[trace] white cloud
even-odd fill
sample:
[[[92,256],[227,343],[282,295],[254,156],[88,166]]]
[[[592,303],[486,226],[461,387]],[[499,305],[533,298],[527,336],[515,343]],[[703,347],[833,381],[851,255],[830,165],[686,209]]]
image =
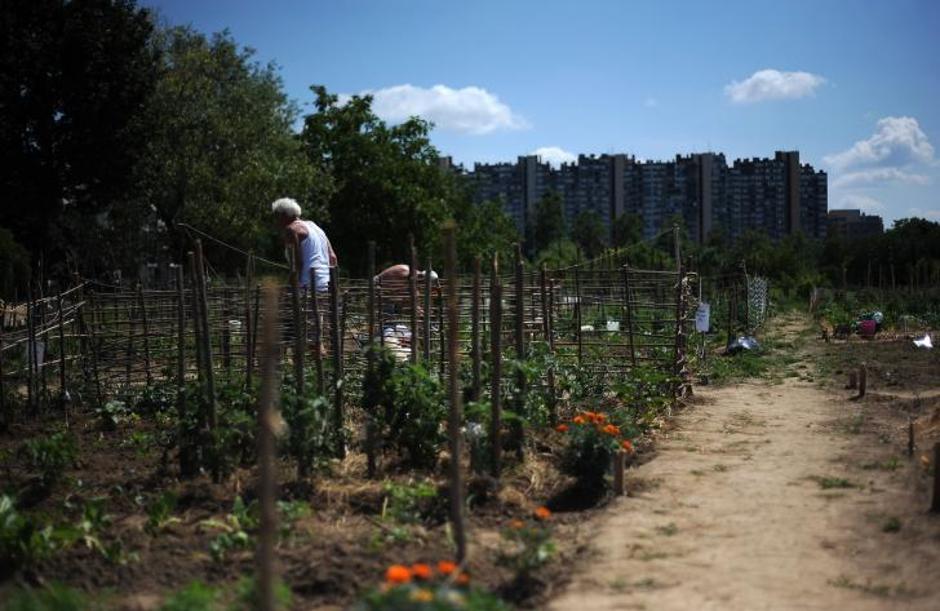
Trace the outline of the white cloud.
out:
[[[884,204],[878,200],[869,196],[861,194],[856,194],[852,193],[846,195],[840,199],[840,209],[858,209],[866,213],[873,214],[881,214],[885,209]]]
[[[373,96],[372,110],[382,119],[394,123],[405,121],[412,116],[419,116],[432,122],[441,129],[477,135],[487,134],[499,130],[522,129],[528,127],[528,123],[495,95],[480,87],[472,86],[456,89],[441,84],[428,88],[417,87],[409,84],[404,84],[375,90],[367,90],[360,93]],[[340,103],[348,99],[349,95],[340,97]]]
[[[773,69],[764,69],[756,72],[743,81],[734,81],[725,87],[725,94],[735,103],[751,103],[769,100],[794,99],[806,97],[814,94],[816,88],[827,82],[823,77],[807,72],[798,71],[794,72],[785,72]]]
[[[913,163],[931,164],[934,160],[934,149],[914,117],[885,117],[878,121],[875,133],[867,139],[858,141],[850,148],[842,152],[824,157],[823,161],[837,169],[867,166],[901,166]]]
[[[571,163],[577,161],[577,156],[559,147],[551,146],[538,148],[529,154],[539,156],[543,162],[546,162],[557,168],[563,163]]]
[[[940,209],[909,208],[907,211],[910,216],[924,218],[930,220],[940,221]]]
[[[929,184],[930,180],[929,176],[906,171],[893,167],[877,168],[865,169],[852,172],[837,174],[832,183],[834,187],[846,187],[888,182],[897,182],[920,185]]]

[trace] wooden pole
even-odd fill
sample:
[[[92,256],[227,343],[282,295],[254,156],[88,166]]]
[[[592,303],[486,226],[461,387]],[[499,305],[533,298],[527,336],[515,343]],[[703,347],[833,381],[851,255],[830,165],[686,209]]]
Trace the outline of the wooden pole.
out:
[[[6,396],[4,382],[4,326],[6,322],[5,317],[7,313],[3,312],[0,315],[0,430],[5,432],[8,428],[9,424],[12,420],[12,414],[7,414]]]
[[[913,415],[909,414],[908,417],[908,443],[907,447],[908,451],[908,456],[911,457],[913,456],[915,448],[915,435],[914,420]]]
[[[253,322],[252,318],[251,289],[253,283],[254,267],[254,255],[250,253],[248,259],[246,266],[246,275],[244,295],[245,303],[244,311],[245,323],[244,349],[246,362],[245,365],[245,386],[248,391],[252,388],[253,369]]]
[[[459,352],[458,345],[459,337],[458,300],[456,274],[456,226],[452,221],[444,225],[445,261],[445,276],[448,280],[447,285],[448,360],[451,368],[448,382],[450,405],[449,421],[450,461],[450,508],[452,529],[456,546],[456,558],[458,563],[464,563],[466,559],[466,537],[464,519],[464,494],[461,473],[461,438],[462,410],[459,383]]]
[[[367,374],[369,378],[373,379],[375,368],[375,257],[376,245],[374,241],[368,241],[367,263],[368,285],[367,308],[368,341],[367,348]],[[367,465],[367,478],[375,478],[376,468],[376,415],[374,411],[379,406],[372,406],[373,412],[366,414],[366,443]]]
[[[554,356],[554,346],[551,323],[549,295],[546,266],[542,262],[540,270],[540,296],[543,325],[543,332],[545,337],[545,341],[550,355]],[[548,403],[550,423],[554,425],[557,420],[557,404],[555,394],[555,374],[553,366],[549,366],[546,372],[546,378],[548,390]]]
[[[410,251],[409,276],[408,275],[410,301],[411,309],[410,315],[411,351],[410,358],[412,363],[417,363],[419,354],[418,349],[419,334],[418,329],[418,308],[417,285],[416,271],[417,265],[417,255],[414,243],[414,237],[409,235]]]
[[[275,437],[275,424],[278,418],[276,404],[278,400],[277,370],[279,349],[277,345],[278,287],[269,281],[264,288],[264,309],[261,370],[261,391],[258,409],[258,443],[260,520],[256,560],[258,573],[259,609],[263,611],[273,611],[276,607],[274,590],[276,578],[274,554],[277,536],[276,490]]]
[[[36,408],[34,387],[35,353],[34,318],[32,292],[32,283],[28,283],[27,302],[27,396],[27,404],[31,415],[35,416]]]
[[[625,492],[625,467],[624,462],[625,456],[623,450],[616,450],[613,455],[613,493],[618,496],[623,496]]]
[[[215,432],[217,428],[216,400],[212,348],[210,335],[209,314],[204,261],[201,241],[197,239],[195,243],[196,250],[195,254],[197,273],[197,290],[200,308],[202,329],[201,338],[203,345],[203,351],[206,379],[207,402],[206,407],[206,420],[209,436],[212,478],[217,483],[221,478],[218,453],[214,440]]]
[[[432,266],[432,262],[429,256],[424,271],[423,304],[423,325],[422,329],[423,333],[422,339],[423,359],[427,365],[429,372],[431,368],[431,332],[432,310],[431,295],[432,281],[430,273]]]
[[[623,295],[625,314],[625,324],[627,332],[631,364],[634,369],[637,365],[637,360],[634,339],[634,334],[633,311],[631,301],[631,296],[629,276],[629,271],[626,265],[622,269]]]
[[[501,471],[501,397],[502,351],[501,324],[502,312],[502,289],[498,273],[498,255],[494,255],[491,270],[490,297],[491,356],[491,429],[490,433],[491,447],[491,467],[493,477],[499,479]]]
[[[97,406],[103,404],[99,371],[99,349],[98,338],[96,337],[97,315],[95,292],[92,290],[90,293],[90,314],[88,328],[92,360],[92,365],[96,396]]]
[[[933,450],[933,467],[934,471],[933,490],[931,509],[932,512],[940,512],[940,443],[935,443]]]
[[[325,395],[325,379],[323,361],[323,346],[322,321],[319,303],[318,292],[315,287],[310,296],[314,331],[313,345],[314,360],[317,379],[317,392],[321,395]],[[310,274],[310,278],[311,286],[315,286],[316,274],[316,270],[311,269]]]
[[[66,427],[68,429],[69,417],[68,410],[69,394],[66,385],[66,353],[64,335],[64,316],[61,290],[57,297],[58,331],[59,373],[59,397],[61,405],[64,411]]]
[[[303,397],[305,393],[304,366],[305,344],[302,323],[301,299],[299,283],[299,275],[302,270],[295,270],[296,253],[294,251],[300,247],[295,241],[290,257],[291,263],[291,298],[294,340],[293,353],[293,361],[295,384],[295,390],[298,397]],[[313,280],[313,273],[310,278]]]
[[[481,378],[482,364],[481,353],[480,320],[481,276],[481,257],[475,256],[473,263],[473,278],[471,312],[471,347],[472,369],[472,401],[479,401],[481,397]]]
[[[437,298],[438,328],[438,332],[440,348],[439,363],[439,376],[442,381],[445,376],[445,367],[447,360],[446,330],[444,318],[444,294],[439,290]],[[451,279],[456,283],[458,279]]]
[[[343,403],[344,399],[343,381],[343,365],[340,330],[339,295],[339,284],[338,271],[336,267],[330,267],[330,287],[331,343],[333,362],[334,425],[336,434],[337,450],[339,457],[344,458],[346,453],[345,444]]]
[[[858,375],[858,391],[859,389],[858,398],[860,399],[864,397],[866,393],[867,387],[867,368],[864,364],[859,368]]]
[[[190,300],[190,306],[193,323],[194,342],[197,364],[197,376],[202,388],[203,394],[205,394],[204,386],[206,377],[203,350],[203,344],[201,338],[201,330],[199,300],[198,296],[199,292],[197,287],[198,277],[194,252],[188,252],[187,256],[190,268],[190,287],[191,291]]]
[[[576,293],[575,314],[575,320],[577,344],[577,352],[578,364],[581,365],[583,360],[583,347],[582,314],[582,301],[580,279],[580,272],[579,268],[575,268],[574,273]]]
[[[195,473],[196,468],[192,452],[193,448],[189,431],[186,425],[187,417],[185,365],[185,296],[182,265],[176,265],[177,337],[177,401],[179,460],[180,476],[185,479],[192,477]]]
[[[128,325],[126,346],[125,365],[125,387],[130,388],[132,381],[132,364],[135,354],[134,348],[135,322],[135,318],[132,305],[128,305],[126,310],[127,314]]]
[[[143,330],[144,359],[146,380],[148,385],[152,384],[153,380],[151,368],[151,358],[149,338],[149,322],[147,310],[143,292],[142,284],[138,282],[137,289],[138,307],[141,313]]]

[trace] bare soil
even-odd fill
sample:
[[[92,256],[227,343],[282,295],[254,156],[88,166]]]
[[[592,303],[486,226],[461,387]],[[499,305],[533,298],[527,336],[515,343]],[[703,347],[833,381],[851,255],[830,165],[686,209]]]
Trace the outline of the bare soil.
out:
[[[935,352],[913,350],[908,337],[826,344],[814,337],[810,319],[796,316],[777,321],[779,339],[785,340],[800,358],[774,377],[779,383],[755,381],[718,388],[698,386],[694,403],[675,417],[657,444],[657,457],[630,471],[630,495],[609,504],[601,518],[587,526],[595,556],[579,565],[571,584],[549,607],[554,610],[579,609],[940,609],[940,583],[936,578],[940,557],[940,514],[928,514],[933,467],[928,451],[940,437],[940,363]],[[865,362],[869,369],[867,397],[853,400],[854,391],[844,389],[847,372]],[[907,454],[909,414],[914,420],[917,447],[913,456]]]

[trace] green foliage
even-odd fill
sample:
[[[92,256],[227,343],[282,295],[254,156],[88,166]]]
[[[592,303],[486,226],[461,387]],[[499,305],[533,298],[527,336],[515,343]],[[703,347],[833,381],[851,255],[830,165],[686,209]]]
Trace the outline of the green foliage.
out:
[[[452,204],[458,196],[453,176],[439,168],[438,153],[429,140],[431,125],[417,116],[391,127],[373,113],[371,96],[354,96],[340,105],[338,97],[321,86],[313,86],[316,110],[306,117],[301,139],[311,164],[323,175],[331,177],[334,188],[326,197],[330,220],[326,228],[332,242],[344,245],[342,264],[357,273],[365,273],[368,241],[377,239],[377,252],[393,261],[407,261],[407,241],[402,238],[412,233],[419,252],[430,252],[439,239],[438,225],[453,215]]]
[[[555,192],[547,192],[536,204],[534,219],[531,229],[533,242],[537,252],[543,251],[551,244],[564,239],[566,235],[566,228],[564,212],[564,205],[560,195]]]
[[[433,482],[429,480],[409,481],[402,484],[389,480],[382,485],[385,496],[383,503],[383,518],[388,518],[399,524],[416,524],[421,522],[424,516],[429,513],[438,496],[438,492]]]
[[[592,259],[600,254],[604,248],[607,241],[607,231],[600,216],[594,210],[583,210],[573,220],[571,231],[571,238],[581,249],[587,258]]]
[[[121,539],[116,539],[108,543],[102,538],[102,534],[111,523],[110,516],[105,513],[105,497],[98,497],[89,500],[83,504],[81,517],[77,523],[59,528],[57,532],[65,546],[78,543],[89,549],[97,552],[108,561],[114,564],[123,565],[138,558],[135,553],[126,554]]]
[[[633,368],[615,385],[615,392],[630,416],[630,422],[617,421],[621,427],[636,423],[644,428],[648,428],[656,417],[663,413],[665,409],[671,405],[674,386],[676,379],[672,374],[655,367],[646,365]]]
[[[501,536],[506,544],[500,551],[496,563],[511,569],[518,576],[524,577],[529,576],[535,571],[549,562],[555,554],[556,547],[552,538],[553,530],[547,520],[528,519],[528,520],[515,520],[501,530]]]
[[[335,428],[332,418],[330,402],[323,396],[297,396],[293,385],[289,383],[284,386],[281,402],[283,416],[288,426],[286,444],[289,455],[297,461],[299,477],[306,477],[317,467],[323,465],[336,454],[337,444],[342,442],[342,433]]]
[[[387,387],[393,408],[391,420],[387,424],[387,434],[391,441],[395,445],[405,454],[407,461],[411,467],[431,469],[436,465],[439,450],[445,439],[442,426],[447,414],[442,385],[438,379],[430,374],[423,364],[402,364],[393,371]]]
[[[177,495],[170,491],[165,491],[156,498],[147,508],[147,514],[148,518],[144,528],[146,532],[153,536],[157,535],[170,524],[181,522],[178,518],[173,517],[172,514],[176,507],[178,500]]]
[[[568,267],[576,264],[582,261],[583,256],[577,244],[572,241],[565,238],[561,238],[550,243],[538,251],[536,258],[536,264],[540,266],[543,264],[550,269],[556,269]]]
[[[229,611],[247,611],[261,608],[260,594],[257,578],[250,576],[245,576],[237,582],[235,601],[229,607]],[[287,609],[291,607],[292,596],[290,588],[281,580],[277,580],[274,584],[274,594],[275,602],[274,609]]]
[[[107,401],[103,404],[95,407],[94,412],[100,423],[101,428],[106,431],[115,431],[122,424],[133,419],[134,415],[126,401],[117,399],[112,399]]]
[[[484,263],[495,254],[503,261],[512,261],[515,243],[522,240],[518,229],[501,204],[495,201],[486,201],[475,205],[468,197],[455,201],[454,218],[457,224],[457,233],[458,265],[463,269],[468,270],[472,268],[474,258],[479,255]]]
[[[52,526],[41,527],[32,520],[17,511],[14,498],[4,494],[0,498],[0,576],[11,570],[31,567],[38,561],[52,554],[59,546]]]
[[[634,244],[642,240],[643,232],[643,226],[642,217],[636,214],[630,214],[624,213],[614,220],[612,230],[612,247],[622,247]]]
[[[134,174],[139,194],[136,207],[129,207],[126,214],[128,223],[144,219],[171,227],[177,222],[186,222],[242,249],[277,257],[281,249],[264,205],[283,195],[293,197],[303,206],[308,217],[322,218],[322,210],[312,205],[329,190],[329,180],[308,163],[292,129],[299,110],[288,100],[274,64],[261,65],[253,60],[253,51],[238,45],[227,31],[208,37],[186,26],[159,31],[152,42],[161,59],[154,91],[139,120],[148,135],[146,151]],[[243,265],[242,260],[230,257],[214,243],[206,242],[206,255],[218,269],[233,271]],[[174,247],[182,256],[184,234],[173,231]]]
[[[255,504],[250,506],[245,504],[242,497],[238,496],[234,501],[232,511],[222,520],[208,519],[201,522],[200,527],[221,531],[210,544],[210,553],[216,562],[222,562],[229,551],[236,549],[247,549],[253,546],[253,536],[249,533],[258,529],[259,521]]]
[[[64,470],[75,465],[78,454],[78,450],[74,437],[68,432],[61,431],[48,436],[38,437],[27,441],[19,448],[18,452],[27,462],[29,468],[39,472],[42,484],[47,488],[52,486],[62,475]]]
[[[4,608],[8,611],[84,611],[100,608],[98,604],[94,603],[80,592],[60,584],[52,583],[40,589],[28,588],[18,589],[6,602]]]
[[[207,611],[216,609],[221,596],[218,589],[198,581],[193,581],[184,588],[170,595],[160,608],[160,611]]]

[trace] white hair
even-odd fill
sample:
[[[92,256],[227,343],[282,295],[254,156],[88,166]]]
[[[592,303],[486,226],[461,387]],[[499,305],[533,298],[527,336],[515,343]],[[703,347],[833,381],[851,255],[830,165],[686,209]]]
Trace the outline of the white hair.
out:
[[[293,198],[281,198],[274,201],[271,205],[272,212],[277,215],[281,215],[293,218],[298,218],[302,215],[302,210],[299,204]]]

